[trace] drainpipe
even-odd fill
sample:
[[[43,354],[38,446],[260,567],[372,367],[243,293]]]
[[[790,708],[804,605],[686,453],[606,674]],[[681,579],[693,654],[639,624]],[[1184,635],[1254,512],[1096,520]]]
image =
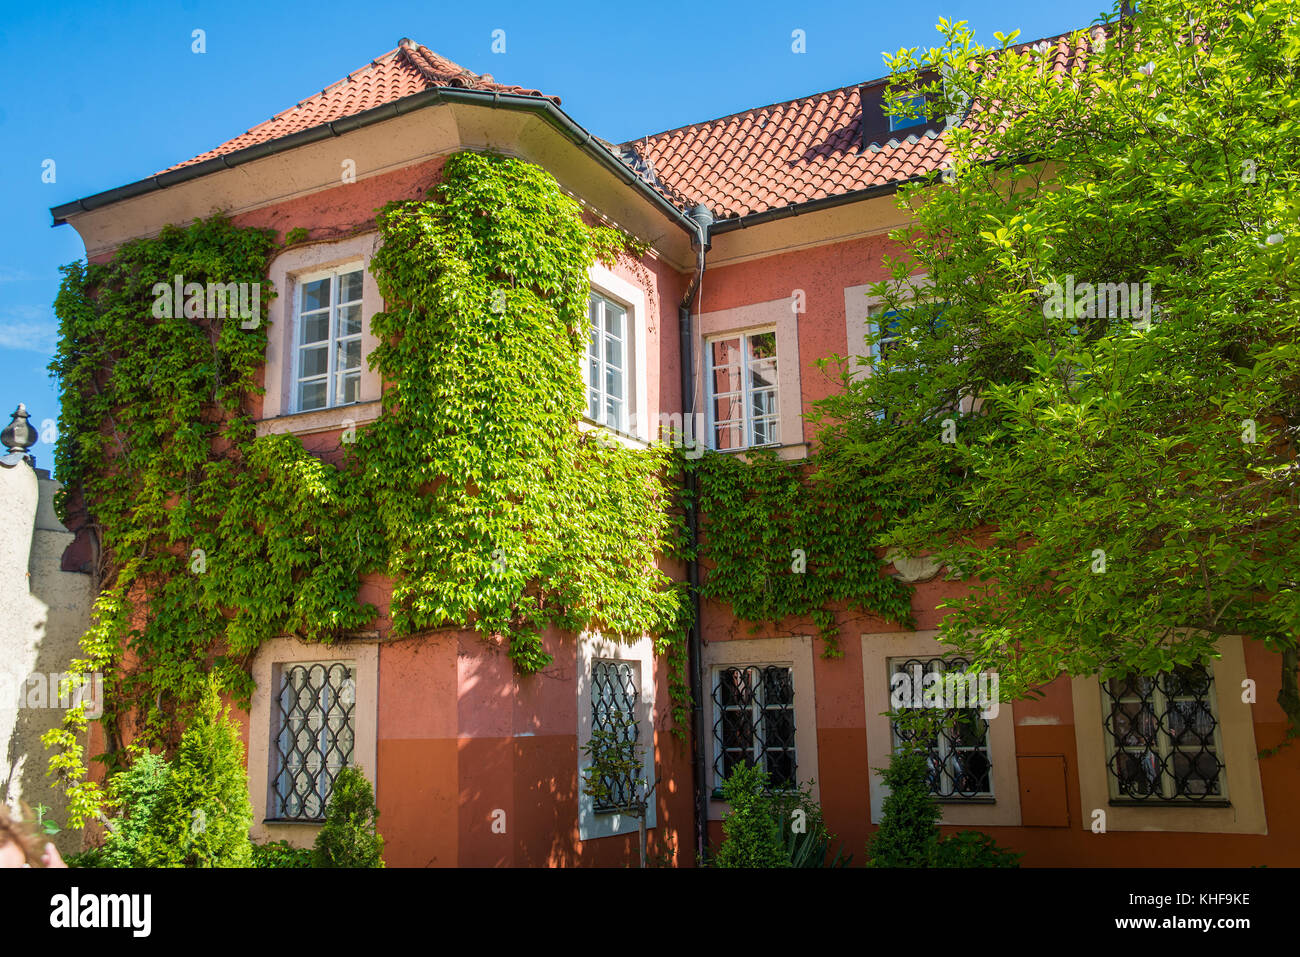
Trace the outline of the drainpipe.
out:
[[[688,642],[689,685],[692,702],[692,752],[694,811],[697,862],[701,861],[708,844],[708,805],[706,759],[708,739],[704,721],[704,701],[705,687],[702,654],[701,606],[699,592],[699,565],[692,556],[687,562],[687,581],[692,614]],[[688,433],[699,444],[705,439],[694,427],[695,405],[695,353],[691,322],[691,307],[701,283],[705,265],[705,255],[711,243],[709,234],[714,218],[706,205],[698,204],[688,214],[696,226],[696,235],[691,241],[698,257],[695,273],[679,308],[679,336],[680,342],[683,446]],[[696,505],[697,481],[694,472],[688,472],[685,480],[686,504],[685,515],[691,551],[698,549],[699,525]]]

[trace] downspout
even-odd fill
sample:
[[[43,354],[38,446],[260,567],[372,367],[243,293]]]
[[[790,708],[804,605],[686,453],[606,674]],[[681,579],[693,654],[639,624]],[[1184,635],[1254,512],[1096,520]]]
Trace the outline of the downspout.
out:
[[[687,562],[687,579],[691,608],[691,623],[688,638],[689,685],[692,702],[692,756],[696,863],[701,862],[708,844],[708,805],[706,759],[708,741],[704,724],[704,700],[705,688],[702,652],[701,607],[699,592],[699,566],[695,555],[699,542],[699,523],[696,505],[697,481],[695,473],[688,471],[685,477],[685,513],[691,556]],[[695,353],[691,319],[691,307],[702,280],[713,218],[707,206],[699,204],[687,214],[696,225],[696,236],[691,240],[697,256],[696,272],[679,307],[679,333],[681,365],[682,423],[682,441],[684,447],[690,435],[696,444],[705,441],[701,431],[694,428],[695,404]]]

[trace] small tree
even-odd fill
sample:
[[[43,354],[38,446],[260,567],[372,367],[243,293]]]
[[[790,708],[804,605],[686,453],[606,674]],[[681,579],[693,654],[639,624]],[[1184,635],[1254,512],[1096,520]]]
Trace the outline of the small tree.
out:
[[[348,767],[341,770],[334,781],[326,812],[325,822],[317,836],[314,847],[314,866],[337,868],[384,868],[382,856],[384,841],[377,831],[376,823],[379,815],[370,783],[358,767]]]
[[[888,767],[880,769],[883,783],[889,792],[883,801],[880,828],[868,843],[869,867],[930,867],[936,864],[939,845],[938,825],[943,813],[931,794],[928,770],[928,746],[935,719],[934,713],[919,709],[890,713],[890,720],[903,728],[901,748],[893,753]]]
[[[173,763],[158,754],[141,753],[128,770],[113,777],[109,795],[122,813],[110,831],[104,848],[103,865],[115,867],[249,867],[252,861],[248,832],[254,817],[248,795],[243,747],[238,730],[221,704],[215,682],[210,682],[189,721]]]
[[[642,746],[632,734],[636,723],[623,712],[610,711],[609,726],[593,730],[591,740],[581,749],[591,763],[583,770],[584,792],[595,801],[613,806],[621,813],[627,814],[637,820],[639,841],[639,867],[647,867],[647,831],[646,820],[651,799],[658,782],[648,782],[644,776],[644,763],[641,756]]]
[[[769,780],[765,771],[757,766],[743,765],[735,767],[722,786],[723,799],[732,807],[723,822],[724,839],[715,859],[715,866],[729,868],[783,868],[791,866],[770,792]]]

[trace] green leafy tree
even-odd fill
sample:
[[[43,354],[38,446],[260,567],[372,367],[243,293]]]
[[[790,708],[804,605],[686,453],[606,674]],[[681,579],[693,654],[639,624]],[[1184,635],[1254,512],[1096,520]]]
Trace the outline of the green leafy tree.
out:
[[[384,868],[382,856],[384,841],[377,831],[376,824],[379,815],[370,783],[359,768],[348,767],[341,770],[334,780],[324,823],[315,840],[313,864],[317,867],[353,868]]]
[[[644,774],[643,745],[630,733],[636,724],[622,711],[612,711],[609,715],[609,726],[596,729],[582,750],[590,763],[583,770],[583,785],[585,793],[595,801],[615,806],[618,811],[634,818],[638,824],[639,852],[639,867],[648,867],[647,838],[647,815],[658,782],[648,782]]]
[[[926,749],[915,741],[927,739],[923,736],[905,739],[904,746],[892,754],[889,766],[880,769],[882,783],[889,791],[882,804],[880,826],[868,843],[869,867],[931,867],[936,865],[939,852],[939,834],[938,825],[943,813],[930,791],[928,754]]]
[[[243,747],[238,730],[221,704],[215,682],[209,682],[182,737],[176,758],[170,763],[160,754],[142,753],[128,770],[115,776],[109,792],[114,804],[124,813],[112,825],[105,844],[103,865],[113,867],[248,867],[253,862],[248,834],[254,816],[248,796]]]
[[[878,472],[921,497],[879,540],[915,556],[927,551],[972,582],[968,595],[947,601],[943,635],[982,668],[999,671],[1003,691],[1015,698],[1061,675],[1149,674],[1211,659],[1222,635],[1242,635],[1277,653],[1283,678],[1278,701],[1298,728],[1297,640],[1300,629],[1300,549],[1295,442],[1300,426],[1300,336],[1296,170],[1300,168],[1300,24],[1287,0],[1151,1],[1068,42],[1087,55],[1062,69],[1067,43],[1026,46],[982,50],[964,24],[941,23],[943,46],[895,55],[894,105],[919,89],[933,101],[930,113],[968,117],[946,132],[950,170],[900,194],[915,214],[914,225],[896,234],[909,253],[877,291],[897,314],[896,340],[871,377],[845,382],[845,392],[822,403],[823,441],[835,460]],[[929,274],[928,286],[904,281],[916,268]]]

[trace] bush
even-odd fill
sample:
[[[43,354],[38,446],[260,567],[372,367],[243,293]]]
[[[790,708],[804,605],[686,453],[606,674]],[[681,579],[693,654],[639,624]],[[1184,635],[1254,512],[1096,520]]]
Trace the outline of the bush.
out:
[[[942,840],[939,845],[936,866],[948,868],[1017,868],[1022,854],[1000,847],[991,836],[978,831],[962,831]]]
[[[826,827],[820,804],[812,798],[810,782],[794,790],[779,791],[770,794],[772,812],[780,827],[783,847],[791,866],[797,868],[818,868],[847,866],[852,857],[844,857],[842,848],[838,849],[833,860],[828,863],[827,858],[835,837]]]
[[[931,867],[936,860],[939,840],[938,822],[942,813],[930,792],[927,770],[927,754],[918,750],[902,750],[893,755],[889,766],[881,771],[883,781],[890,791],[883,803],[880,828],[868,843],[869,867]]]
[[[755,766],[742,765],[735,768],[722,786],[723,797],[732,807],[723,822],[724,839],[714,861],[716,867],[775,868],[791,867],[791,862],[786,853],[781,828],[777,821],[765,771]]]
[[[215,684],[210,683],[184,731],[175,761],[169,763],[159,754],[142,753],[128,770],[115,776],[109,788],[113,804],[123,811],[104,846],[104,866],[115,867],[251,867],[252,852],[248,834],[253,815],[248,795],[243,746],[237,729],[221,705]]]
[[[311,848],[295,848],[286,841],[281,840],[259,845],[255,843],[252,847],[252,867],[257,868],[309,868],[313,866],[314,852]]]
[[[331,795],[327,806],[325,822],[317,836],[313,854],[313,863],[315,867],[382,868],[383,838],[377,833],[376,824],[378,813],[370,784],[360,770],[354,767],[343,768],[334,781]]]
[[[103,847],[92,847],[85,850],[67,855],[64,859],[69,868],[99,868],[107,866],[104,861],[105,853]]]

